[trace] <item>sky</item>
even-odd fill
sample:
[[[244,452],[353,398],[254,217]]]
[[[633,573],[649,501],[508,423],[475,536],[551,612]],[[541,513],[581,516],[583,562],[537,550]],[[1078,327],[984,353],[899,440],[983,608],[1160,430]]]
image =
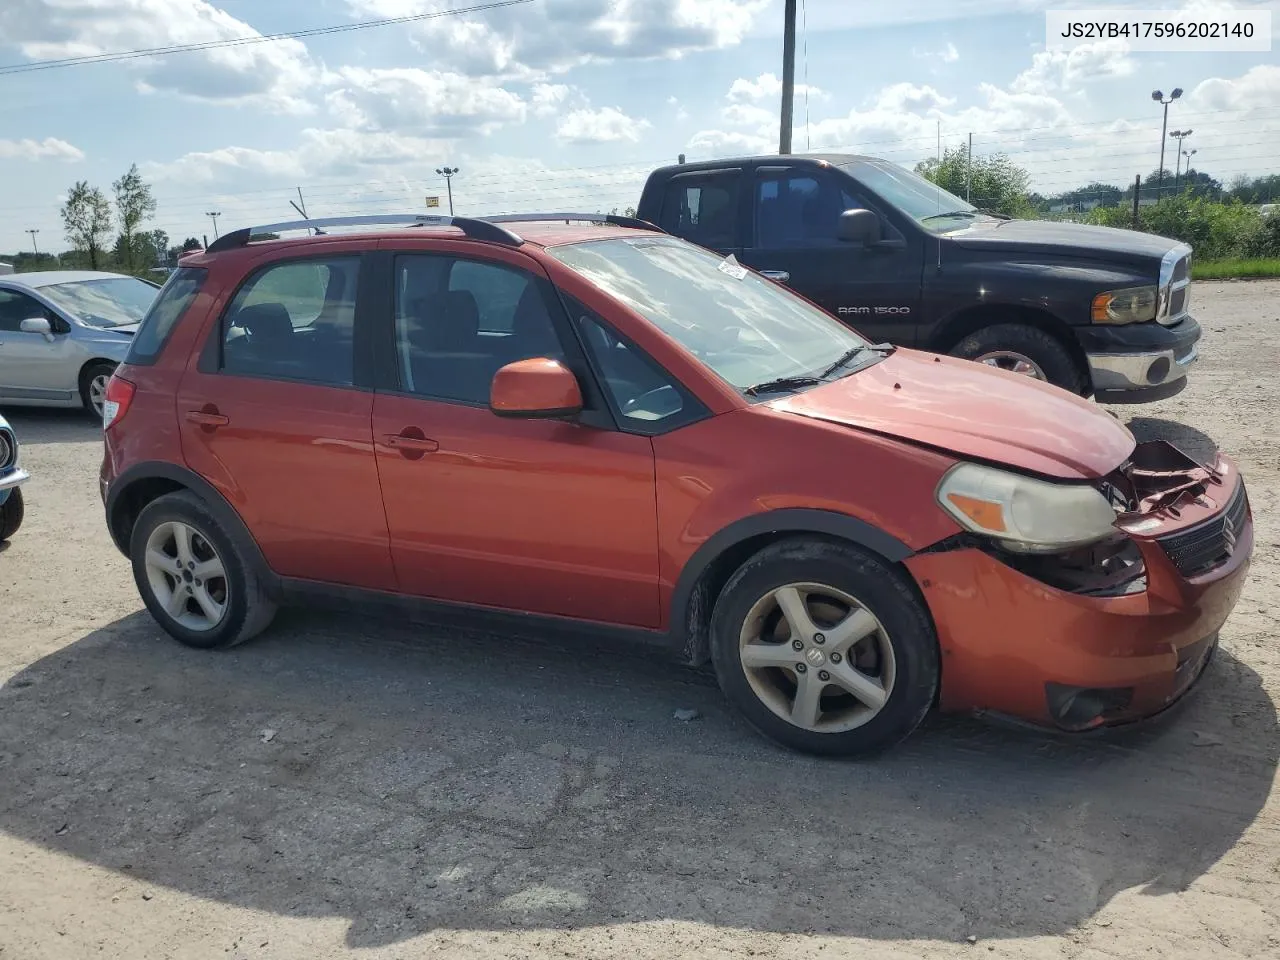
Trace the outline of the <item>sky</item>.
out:
[[[0,0],[0,252],[31,249],[31,228],[42,251],[67,249],[58,211],[70,185],[82,179],[105,190],[136,162],[159,204],[152,226],[180,239],[294,218],[299,188],[310,217],[379,212],[426,212],[427,196],[447,196],[439,167],[457,167],[452,183],[458,214],[607,209],[635,206],[648,171],[683,154],[692,159],[777,152],[784,0],[532,0],[467,12],[487,0]],[[1169,109],[1169,128],[1194,131],[1184,142],[1197,168],[1221,179],[1280,172],[1280,47],[1268,52],[1134,52],[1123,39],[1047,50],[1045,11],[1053,7],[1266,9],[1280,25],[1280,1],[1144,0],[1140,3],[1016,0],[800,0],[794,151],[855,151],[910,165],[973,137],[974,154],[1005,153],[1030,172],[1033,188],[1046,195],[1095,181],[1127,183],[1159,166],[1161,111],[1150,91],[1185,90]],[[42,61],[282,33],[426,14],[439,16],[366,29],[57,68],[25,69]],[[1166,168],[1174,167],[1174,141],[1167,140]]]

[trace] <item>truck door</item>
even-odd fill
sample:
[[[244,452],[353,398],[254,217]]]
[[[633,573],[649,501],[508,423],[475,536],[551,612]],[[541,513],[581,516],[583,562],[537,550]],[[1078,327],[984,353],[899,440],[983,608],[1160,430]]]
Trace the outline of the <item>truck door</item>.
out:
[[[832,170],[810,165],[772,165],[757,167],[752,184],[751,220],[747,243],[739,257],[742,262],[791,287],[876,342],[887,341],[913,347],[915,343],[921,296],[923,249],[897,229],[884,211],[864,198],[853,180]],[[880,218],[884,243],[862,247],[839,240],[836,233],[841,212],[858,208],[874,210]]]
[[[742,190],[743,173],[739,168],[702,170],[673,176],[663,187],[658,224],[668,233],[727,256],[732,254],[741,259],[743,217],[745,205]]]

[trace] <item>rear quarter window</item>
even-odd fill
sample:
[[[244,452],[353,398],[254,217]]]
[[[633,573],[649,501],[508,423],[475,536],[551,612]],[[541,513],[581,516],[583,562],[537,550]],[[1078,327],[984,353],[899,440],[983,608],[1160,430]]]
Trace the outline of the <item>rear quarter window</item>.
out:
[[[145,365],[154,362],[162,351],[167,340],[201,288],[207,276],[207,269],[195,267],[179,267],[169,277],[144,317],[130,347],[125,362],[134,365]]]

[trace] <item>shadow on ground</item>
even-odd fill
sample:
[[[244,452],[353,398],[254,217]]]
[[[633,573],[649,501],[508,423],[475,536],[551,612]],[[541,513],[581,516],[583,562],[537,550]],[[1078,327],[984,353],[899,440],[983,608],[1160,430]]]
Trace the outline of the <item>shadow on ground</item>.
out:
[[[1211,462],[1217,451],[1218,445],[1211,437],[1196,428],[1182,422],[1156,417],[1143,416],[1130,418],[1126,424],[1139,442],[1154,440],[1166,440],[1194,459],[1207,463]]]
[[[733,719],[710,678],[668,664],[648,651],[572,638],[543,641],[440,627],[378,626],[308,613],[291,615],[253,645],[214,655],[179,648],[140,613],[84,637],[11,678],[0,690],[0,830],[50,849],[184,893],[290,917],[344,917],[351,947],[394,943],[430,929],[567,928],[651,919],[679,919],[747,929],[947,940],[1060,933],[1082,922],[1122,889],[1144,884],[1151,893],[1183,889],[1232,847],[1261,809],[1276,776],[1276,713],[1254,672],[1224,652],[1196,697],[1172,724],[1117,741],[1062,742],[958,720],[934,720],[885,760],[865,763],[820,761],[777,750]],[[691,724],[672,719],[685,706],[703,713]]]
[[[83,409],[72,409],[0,406],[0,414],[7,419],[14,430],[20,445],[87,442],[102,442],[103,434],[101,423],[91,417]]]

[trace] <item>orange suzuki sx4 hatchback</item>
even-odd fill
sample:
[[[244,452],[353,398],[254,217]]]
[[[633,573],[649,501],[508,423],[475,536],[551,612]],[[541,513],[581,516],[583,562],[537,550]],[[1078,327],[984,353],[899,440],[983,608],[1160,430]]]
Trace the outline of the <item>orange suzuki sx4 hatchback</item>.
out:
[[[108,384],[101,488],[108,527],[152,616],[174,638],[194,648],[230,647],[264,630],[279,605],[307,596],[461,607],[483,616],[532,618],[663,641],[687,664],[712,664],[724,695],[758,731],[797,750],[835,755],[879,752],[910,734],[930,709],[1003,715],[1068,732],[1127,723],[1165,711],[1202,676],[1247,574],[1254,530],[1244,480],[1224,454],[1201,463],[1165,442],[1140,442],[1105,408],[1046,383],[991,366],[872,342],[774,280],[635,219],[552,213],[479,219],[402,216],[303,221],[238,230],[180,261]]]

